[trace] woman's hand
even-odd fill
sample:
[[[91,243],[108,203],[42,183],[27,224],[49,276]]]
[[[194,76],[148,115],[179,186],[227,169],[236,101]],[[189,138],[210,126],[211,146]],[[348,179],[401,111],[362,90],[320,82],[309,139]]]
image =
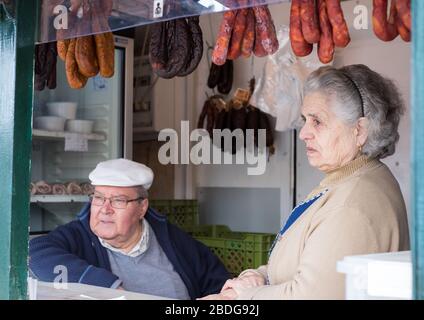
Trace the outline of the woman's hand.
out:
[[[228,289],[224,291],[222,291],[218,294],[213,294],[200,298],[196,299],[199,300],[235,300],[238,296],[237,292],[233,289]]]
[[[237,278],[227,280],[222,289],[221,292],[225,291],[229,289],[238,288],[248,288],[260,286],[265,285],[265,280],[263,276],[255,272],[248,271],[242,275]]]
[[[237,278],[227,280],[219,294],[214,294],[203,297],[197,300],[232,300],[237,299],[238,295],[235,288],[248,288],[260,286],[265,285],[265,278],[261,275],[255,272],[248,271],[242,275]]]

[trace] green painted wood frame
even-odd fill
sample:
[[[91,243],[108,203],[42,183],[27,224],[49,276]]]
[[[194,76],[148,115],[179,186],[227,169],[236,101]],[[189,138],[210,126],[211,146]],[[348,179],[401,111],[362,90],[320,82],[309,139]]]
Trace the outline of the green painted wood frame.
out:
[[[31,126],[33,99],[33,79],[34,47],[37,24],[37,7],[39,2],[34,0],[16,0],[9,2],[8,6],[0,6],[0,170],[0,299],[26,299],[27,280],[28,235],[29,213],[29,185],[32,135]]]

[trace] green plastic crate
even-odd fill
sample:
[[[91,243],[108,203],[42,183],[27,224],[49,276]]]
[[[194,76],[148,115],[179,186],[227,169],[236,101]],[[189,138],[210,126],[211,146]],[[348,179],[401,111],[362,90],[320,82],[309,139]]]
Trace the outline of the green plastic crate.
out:
[[[186,229],[185,231],[193,237],[197,238],[202,237],[221,237],[225,235],[226,234],[231,233],[231,229],[227,226],[223,225],[197,225],[199,226],[194,226]]]
[[[199,218],[198,217],[198,205],[197,200],[150,200],[149,205],[157,211],[167,216],[169,222],[176,225],[185,230],[193,227],[198,225]]]
[[[276,234],[260,233],[230,232],[227,232],[219,236],[194,236],[195,238],[203,243],[207,246],[219,257],[226,267],[228,271],[234,275],[239,275],[244,269],[256,268],[267,263],[269,249],[273,242]]]

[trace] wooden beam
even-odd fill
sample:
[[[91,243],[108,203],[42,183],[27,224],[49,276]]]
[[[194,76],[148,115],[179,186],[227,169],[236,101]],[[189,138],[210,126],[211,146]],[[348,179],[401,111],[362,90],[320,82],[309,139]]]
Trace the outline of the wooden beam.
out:
[[[36,18],[38,1],[18,0],[9,2],[7,6],[0,5],[0,146],[0,299],[25,299],[27,287],[28,227],[29,221],[29,187],[31,148],[31,126],[33,99],[33,63],[35,35],[37,23]]]

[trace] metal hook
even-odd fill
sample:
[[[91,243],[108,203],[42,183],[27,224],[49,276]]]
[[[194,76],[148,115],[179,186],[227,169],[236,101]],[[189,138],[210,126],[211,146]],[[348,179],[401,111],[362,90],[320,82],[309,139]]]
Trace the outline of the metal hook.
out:
[[[205,42],[207,45],[207,49],[210,50],[214,49],[214,46],[210,44],[208,40],[205,40]]]

